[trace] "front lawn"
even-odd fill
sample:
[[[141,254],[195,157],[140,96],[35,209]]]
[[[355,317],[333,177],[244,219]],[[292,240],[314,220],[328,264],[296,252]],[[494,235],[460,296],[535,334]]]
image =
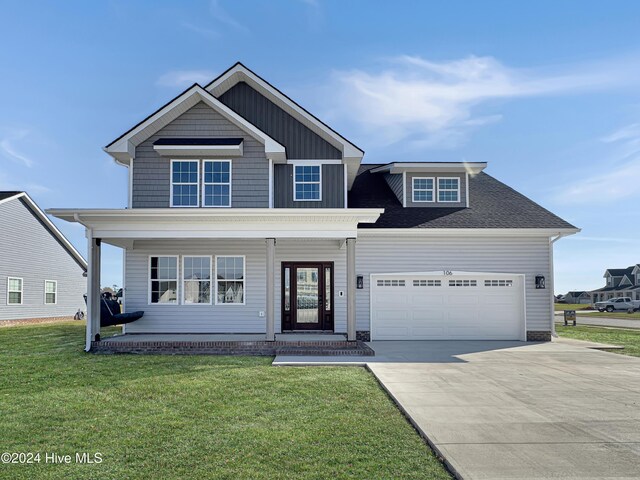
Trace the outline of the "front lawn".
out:
[[[640,330],[636,330],[616,328],[610,328],[582,326],[564,326],[556,325],[556,331],[560,336],[572,338],[580,340],[624,346],[624,350],[610,350],[613,352],[628,355],[640,357]]]
[[[554,306],[554,310],[556,311],[571,310],[582,310],[590,308],[590,304],[571,304],[555,303]]]
[[[443,479],[451,477],[368,372],[361,368],[339,367],[279,368],[270,366],[272,358],[248,357],[97,355],[82,353],[84,326],[77,322],[0,328],[0,452],[41,452],[41,463],[28,465],[0,465],[0,478],[24,479],[43,478],[177,478],[279,479],[292,478],[394,478]],[[45,453],[74,456],[76,452],[101,453],[101,464],[45,464]]]

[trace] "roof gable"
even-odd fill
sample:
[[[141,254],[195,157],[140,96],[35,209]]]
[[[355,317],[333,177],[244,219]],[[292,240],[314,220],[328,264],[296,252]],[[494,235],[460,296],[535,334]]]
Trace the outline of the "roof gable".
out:
[[[82,256],[39,207],[29,196],[26,192],[0,192],[0,204],[15,200],[22,201],[26,206],[49,232],[63,247],[86,272],[87,269],[87,262]]]
[[[112,142],[103,149],[119,163],[127,166],[131,159],[135,158],[135,147],[150,137],[162,128],[200,102],[203,102],[260,142],[265,145],[265,152],[268,158],[279,160],[284,160],[286,156],[285,148],[268,135],[250,123],[221,102],[197,84],[189,88]]]
[[[365,152],[308,111],[282,92],[241,63],[238,62],[207,85],[205,89],[216,97],[220,97],[226,92],[240,82],[244,82],[329,143],[342,152],[343,162],[347,164],[349,186],[351,186],[357,174],[358,167]]]

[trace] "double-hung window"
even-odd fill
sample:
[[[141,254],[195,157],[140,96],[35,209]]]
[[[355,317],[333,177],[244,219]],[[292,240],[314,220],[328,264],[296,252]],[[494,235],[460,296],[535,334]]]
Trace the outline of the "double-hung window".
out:
[[[45,285],[45,296],[44,300],[45,304],[50,305],[57,303],[57,281],[45,280],[44,287]]]
[[[23,301],[23,279],[15,277],[8,277],[7,282],[7,305],[22,305]]]
[[[183,304],[211,304],[211,269],[212,265],[210,256],[183,256]]]
[[[149,286],[149,304],[177,304],[178,272],[178,256],[150,256]]]
[[[321,201],[321,165],[294,165],[294,201]]]
[[[203,163],[203,206],[208,207],[231,207],[231,161],[227,160],[205,160]]]
[[[216,256],[216,304],[245,304],[245,256]]]
[[[412,182],[413,202],[434,202],[435,200],[434,189],[435,191],[434,178],[430,177],[414,177]]]
[[[199,160],[171,160],[171,207],[199,207]]]
[[[455,177],[438,177],[438,202],[450,202],[454,203],[460,201],[460,179]]]

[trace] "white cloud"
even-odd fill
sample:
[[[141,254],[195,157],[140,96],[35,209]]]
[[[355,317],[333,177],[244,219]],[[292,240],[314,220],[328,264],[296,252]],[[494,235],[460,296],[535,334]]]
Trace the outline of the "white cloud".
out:
[[[187,87],[195,83],[205,84],[211,81],[216,76],[213,72],[202,70],[183,70],[179,71],[171,71],[164,74],[159,77],[156,83],[158,86],[167,87]]]
[[[577,92],[609,85],[618,80],[608,69],[569,67],[565,71],[547,72],[509,68],[494,58],[473,56],[449,61],[432,61],[414,56],[401,56],[389,60],[383,70],[370,72],[359,69],[335,72],[333,90],[339,103],[332,111],[332,116],[344,117],[365,129],[365,133],[374,134],[379,143],[391,144],[410,137],[416,138],[425,145],[455,144],[464,139],[466,132],[500,118],[499,113],[487,116],[477,112],[480,106],[491,101],[535,96]]]
[[[590,168],[590,175],[582,177],[579,181],[562,188],[556,195],[558,201],[566,203],[579,204],[589,204],[595,202],[599,204],[606,204],[638,197],[640,193],[638,186],[638,178],[640,178],[640,124],[630,124],[602,138],[601,141],[612,146],[612,152],[609,157],[600,160],[597,168]]]
[[[247,33],[249,31],[247,27],[243,25],[230,15],[222,6],[220,0],[211,0],[209,10],[214,19],[223,24],[233,28],[239,31]]]
[[[184,28],[200,35],[207,38],[216,38],[220,36],[219,32],[213,29],[206,27],[202,27],[189,22],[182,22],[181,25]]]
[[[4,172],[0,171],[0,190],[17,191],[25,191],[30,194],[43,194],[50,193],[51,189],[45,186],[36,183],[30,182],[21,182],[13,180]]]
[[[31,158],[20,152],[15,148],[14,142],[18,141],[26,137],[30,133],[26,130],[13,130],[0,140],[0,152],[7,158],[15,162],[21,163],[25,166],[31,168],[35,163]]]

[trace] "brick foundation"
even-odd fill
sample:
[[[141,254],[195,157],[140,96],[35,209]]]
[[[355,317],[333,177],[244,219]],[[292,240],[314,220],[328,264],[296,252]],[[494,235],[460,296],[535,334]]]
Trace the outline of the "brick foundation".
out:
[[[359,341],[365,342],[369,342],[370,340],[370,331],[357,331],[356,334],[356,339]]]
[[[262,356],[287,355],[324,355],[335,356],[339,355],[358,356],[373,356],[375,352],[362,342],[339,341],[335,342],[323,341],[175,341],[120,341],[107,339],[99,342],[92,342],[90,352],[104,354],[126,353],[135,354],[201,355],[239,355]]]
[[[527,331],[527,341],[541,341],[546,342],[551,341],[551,332],[549,331]]]

